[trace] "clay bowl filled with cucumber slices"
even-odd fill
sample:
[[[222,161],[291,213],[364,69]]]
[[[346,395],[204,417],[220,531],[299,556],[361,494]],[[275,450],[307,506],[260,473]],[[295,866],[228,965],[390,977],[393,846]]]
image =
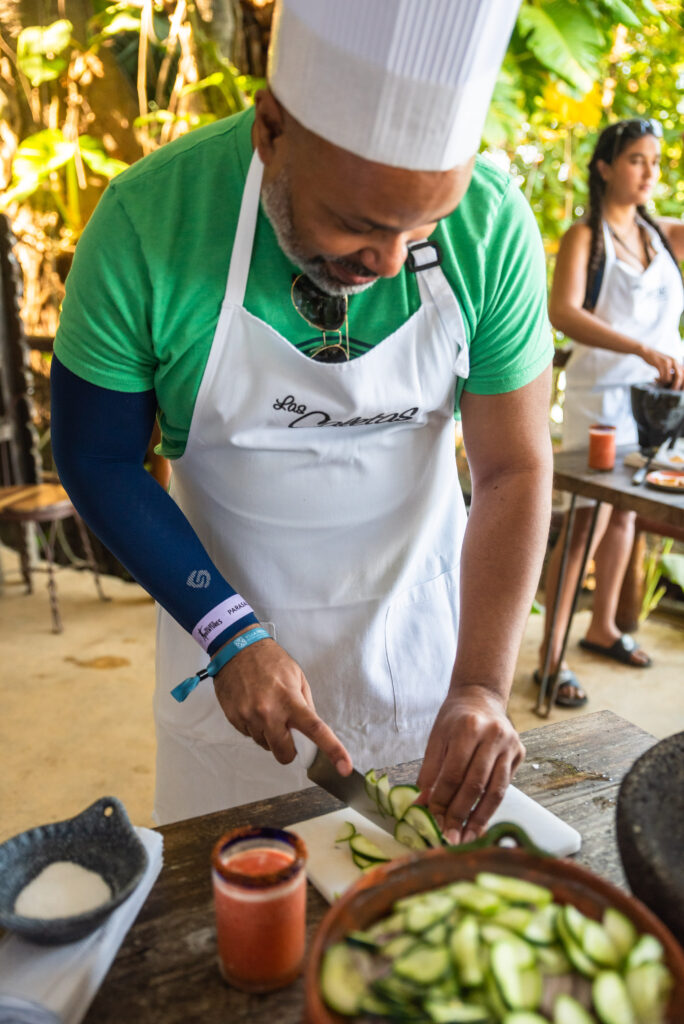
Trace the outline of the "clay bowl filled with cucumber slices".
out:
[[[463,848],[433,849],[372,868],[331,906],[315,935],[306,969],[306,1024],[379,1024],[386,1021],[444,1024],[684,1024],[684,952],[665,926],[639,901],[572,861],[547,857],[533,847],[518,828],[501,824],[494,827],[485,838]],[[500,846],[502,838],[512,836],[525,847]]]

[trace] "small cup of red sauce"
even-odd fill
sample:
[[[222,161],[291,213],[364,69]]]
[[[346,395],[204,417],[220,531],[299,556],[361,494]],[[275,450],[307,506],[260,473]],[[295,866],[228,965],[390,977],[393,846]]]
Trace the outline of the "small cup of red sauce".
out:
[[[616,430],[615,426],[600,424],[592,424],[589,429],[588,467],[600,471],[609,471],[614,468],[616,455]]]
[[[233,987],[250,992],[265,992],[281,988],[291,983],[300,973],[303,965],[306,934],[306,846],[294,833],[273,828],[248,826],[234,830],[221,838],[214,847],[211,860],[216,922],[219,967],[224,978]]]

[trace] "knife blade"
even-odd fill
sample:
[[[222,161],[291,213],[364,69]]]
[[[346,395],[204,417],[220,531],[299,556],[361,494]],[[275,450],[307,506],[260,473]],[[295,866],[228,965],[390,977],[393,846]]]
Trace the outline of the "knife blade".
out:
[[[299,757],[304,765],[308,764],[306,771],[308,779],[377,825],[385,831],[393,835],[396,822],[390,815],[384,815],[379,809],[375,800],[367,793],[365,776],[354,768],[349,776],[342,776],[337,770],[325,753],[302,734],[293,729],[292,734]]]

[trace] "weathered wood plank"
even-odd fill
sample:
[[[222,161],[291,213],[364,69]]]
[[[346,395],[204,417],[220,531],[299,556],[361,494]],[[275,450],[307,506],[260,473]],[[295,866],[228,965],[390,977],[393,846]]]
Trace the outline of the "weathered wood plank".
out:
[[[262,1019],[284,1024],[300,1024],[303,1004],[302,980],[285,990],[266,996],[247,996],[225,985],[217,971],[209,858],[213,844],[224,831],[246,823],[271,824],[279,827],[335,809],[339,801],[314,788],[164,827],[165,865],[159,880],[123,946],[85,1020],[85,1024],[120,1024],[124,1020],[158,1024],[186,1024],[200,1020],[205,1024],[240,1024]],[[579,829],[585,841],[578,860],[605,877],[622,884],[622,876],[614,833],[614,807],[620,780],[637,757],[656,741],[653,737],[610,712],[601,712],[541,727],[522,734],[528,755],[515,780],[519,787]],[[308,891],[308,931],[309,941],[328,907],[312,887]],[[414,781],[418,772],[418,761],[390,770],[393,781]]]

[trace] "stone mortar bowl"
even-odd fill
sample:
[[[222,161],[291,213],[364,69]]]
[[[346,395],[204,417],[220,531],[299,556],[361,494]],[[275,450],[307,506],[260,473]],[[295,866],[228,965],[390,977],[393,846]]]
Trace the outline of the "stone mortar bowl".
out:
[[[637,425],[640,448],[644,451],[659,447],[677,428],[684,418],[684,392],[656,386],[653,383],[630,385],[632,413]]]
[[[684,945],[684,731],[658,742],[638,759],[624,778],[619,791],[617,806],[617,836],[622,863],[632,892],[666,924],[680,942]]]

